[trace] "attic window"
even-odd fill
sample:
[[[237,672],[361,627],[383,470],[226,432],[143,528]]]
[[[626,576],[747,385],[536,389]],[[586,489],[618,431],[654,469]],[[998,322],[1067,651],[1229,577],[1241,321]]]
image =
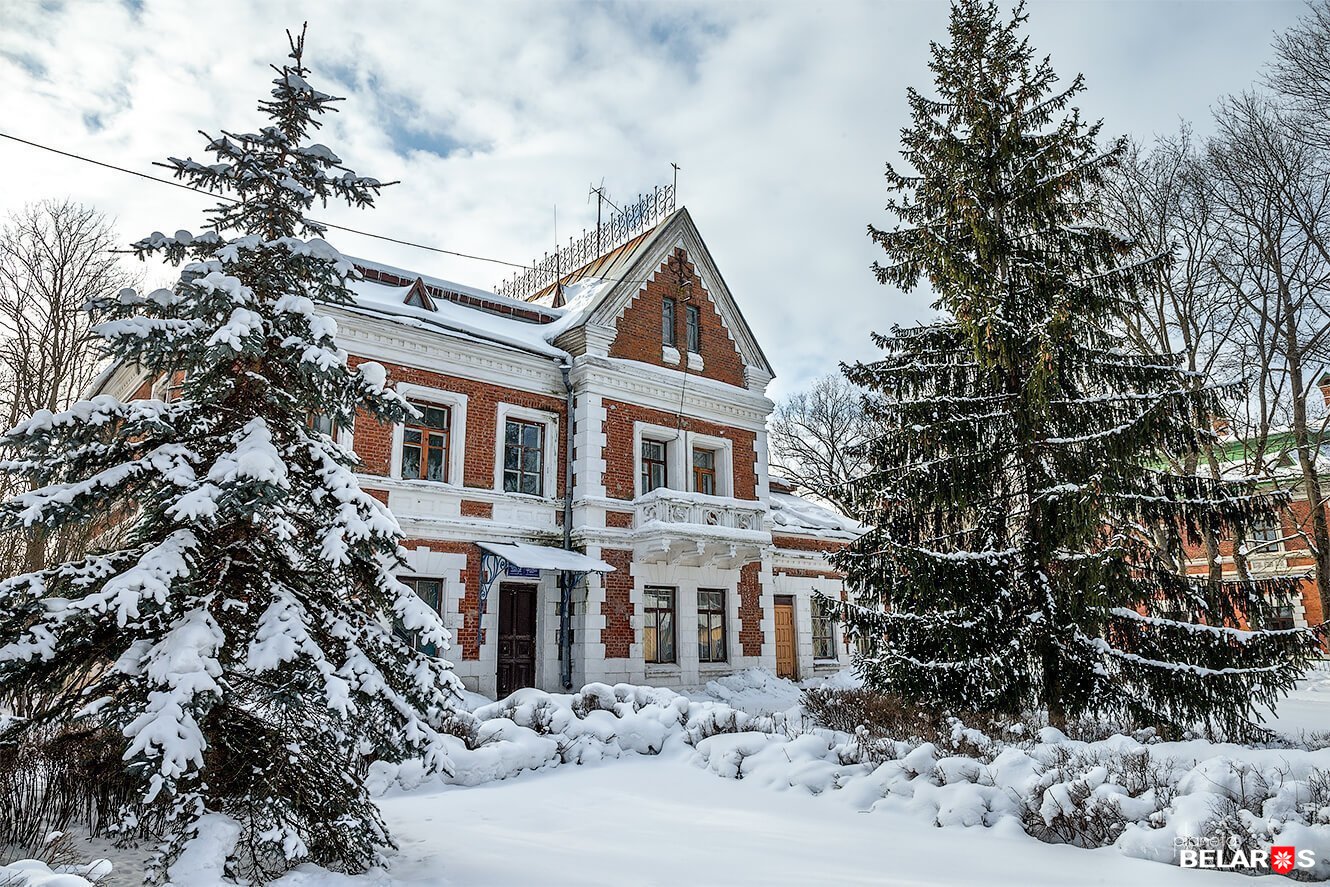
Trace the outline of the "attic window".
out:
[[[436,311],[437,309],[427,290],[422,279],[418,278],[406,295],[404,302],[407,305],[422,308],[431,311]]]

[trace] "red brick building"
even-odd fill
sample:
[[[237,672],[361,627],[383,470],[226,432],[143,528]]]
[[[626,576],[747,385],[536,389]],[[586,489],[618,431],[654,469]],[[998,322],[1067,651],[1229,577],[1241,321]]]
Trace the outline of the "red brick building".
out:
[[[1316,626],[1325,621],[1315,577],[1315,562],[1312,552],[1311,506],[1301,484],[1301,477],[1289,433],[1277,433],[1267,441],[1266,452],[1275,454],[1272,459],[1266,459],[1262,475],[1268,479],[1268,486],[1292,491],[1291,503],[1270,524],[1256,527],[1246,543],[1247,566],[1252,576],[1258,578],[1275,576],[1300,578],[1299,594],[1283,607],[1278,626],[1286,628]],[[1243,441],[1230,439],[1222,456],[1225,470],[1244,476],[1249,473],[1248,444]],[[1219,541],[1220,564],[1226,576],[1236,575],[1237,567],[1234,557],[1234,541],[1230,538]],[[1208,565],[1203,547],[1188,550],[1188,571],[1201,576],[1207,572]],[[1330,408],[1330,383],[1321,387],[1326,406]],[[1325,463],[1326,447],[1323,443],[1321,461]]]
[[[374,361],[386,368],[390,384],[421,410],[421,419],[386,427],[363,415],[337,435],[362,459],[361,485],[387,503],[404,529],[409,566],[402,578],[439,609],[456,642],[448,655],[469,687],[491,695],[530,685],[553,690],[564,684],[559,628],[565,509],[571,515],[569,541],[586,558],[576,562],[570,619],[571,683],[628,681],[681,686],[756,665],[799,679],[849,663],[843,640],[812,605],[814,589],[839,597],[842,585],[824,555],[853,538],[854,524],[826,508],[799,498],[767,476],[766,425],[771,368],[686,209],[628,229],[557,282],[529,273],[506,296],[355,258],[364,278],[354,283],[355,306],[327,308],[353,364]],[[143,382],[127,376],[112,385],[128,393]]]

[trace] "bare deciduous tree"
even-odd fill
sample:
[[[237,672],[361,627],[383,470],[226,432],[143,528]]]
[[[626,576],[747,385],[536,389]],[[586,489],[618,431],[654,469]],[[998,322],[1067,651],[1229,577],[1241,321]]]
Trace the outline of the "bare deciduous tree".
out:
[[[58,411],[73,402],[95,377],[101,362],[85,307],[92,298],[112,293],[135,282],[111,250],[117,241],[104,215],[93,209],[66,200],[37,202],[11,214],[0,226],[0,417],[7,428],[39,409]],[[39,569],[51,552],[64,558],[66,547],[79,544],[77,539],[51,538],[35,531],[0,539],[0,574]]]
[[[852,509],[847,483],[868,465],[857,450],[871,435],[871,423],[863,404],[864,392],[837,373],[818,379],[807,391],[793,395],[778,405],[771,418],[769,433],[772,465],[798,488],[831,502],[848,514]]]
[[[1318,388],[1330,357],[1330,156],[1312,140],[1306,139],[1300,115],[1266,96],[1247,94],[1222,102],[1216,115],[1218,131],[1207,152],[1207,181],[1222,218],[1223,250],[1213,263],[1232,298],[1234,310],[1243,314],[1241,355],[1258,376],[1251,396],[1244,404],[1251,471],[1260,472],[1284,462],[1296,463],[1300,476],[1300,490],[1309,508],[1309,543],[1315,560],[1318,587],[1324,612],[1330,612],[1330,529],[1327,525],[1325,489],[1317,454],[1326,433],[1326,417]]]
[[[1309,4],[1307,13],[1299,23],[1286,32],[1277,36],[1274,43],[1275,57],[1266,80],[1277,95],[1283,98],[1290,108],[1298,112],[1301,118],[1297,134],[1302,138],[1309,137],[1323,145],[1330,145],[1330,1],[1319,0]]]
[[[1223,288],[1212,264],[1223,245],[1216,229],[1216,210],[1204,176],[1203,159],[1187,126],[1176,135],[1158,140],[1151,148],[1130,144],[1119,165],[1105,183],[1104,221],[1135,243],[1142,258],[1168,253],[1173,258],[1169,263],[1154,265],[1155,285],[1142,291],[1143,299],[1120,319],[1131,342],[1143,353],[1179,355],[1190,374],[1187,381],[1195,389],[1241,377],[1232,364],[1232,346],[1240,324],[1240,313],[1231,310],[1231,297]],[[1192,452],[1170,460],[1172,471],[1194,475],[1200,467],[1215,476],[1220,464],[1213,441]],[[1223,578],[1218,536],[1212,529],[1204,539],[1209,573],[1214,582]],[[1181,552],[1169,552],[1180,574],[1188,569]],[[1216,416],[1195,416],[1194,421],[1200,427],[1219,422]]]

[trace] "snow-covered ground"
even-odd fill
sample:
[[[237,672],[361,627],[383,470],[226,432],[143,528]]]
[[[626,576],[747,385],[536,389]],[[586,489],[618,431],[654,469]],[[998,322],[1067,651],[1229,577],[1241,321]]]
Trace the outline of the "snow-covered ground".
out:
[[[469,694],[465,701],[478,720],[469,746],[455,741],[453,778],[421,785],[413,767],[379,768],[373,775],[385,817],[400,845],[389,871],[349,878],[306,867],[281,878],[281,887],[421,887],[427,885],[625,884],[1176,884],[1239,883],[1235,874],[1184,870],[1174,865],[1176,839],[1202,834],[1218,803],[1241,798],[1233,817],[1263,844],[1284,843],[1317,850],[1319,877],[1330,875],[1330,805],[1316,809],[1315,772],[1330,772],[1330,749],[1250,748],[1204,742],[1141,743],[1123,736],[1087,745],[1049,731],[1021,742],[992,743],[979,761],[946,746],[897,744],[868,756],[854,736],[815,728],[802,719],[799,686],[752,669],[679,694],[645,687],[590,685],[575,697],[526,689],[499,703]],[[1078,790],[1120,808],[1129,824],[1111,846],[1095,850],[1041,843],[1021,829],[1019,798],[1033,798],[1041,816],[1055,816]],[[1303,736],[1330,731],[1330,669],[1315,670],[1278,712],[1277,728]],[[137,884],[139,853],[112,853],[118,867],[108,884]],[[31,869],[16,884],[73,887],[86,882]],[[175,871],[177,884],[207,887],[207,858]],[[1127,790],[1133,759],[1147,761],[1155,788]],[[844,672],[830,680],[836,686],[854,683]],[[966,734],[966,740],[984,746],[985,737]]]
[[[403,849],[391,874],[403,884],[511,887],[534,885],[806,885],[1105,885],[1234,884],[1234,876],[1193,872],[1125,857],[1112,850],[1089,851],[1034,842],[1018,829],[936,829],[928,823],[897,815],[866,815],[846,806],[796,792],[779,793],[749,782],[716,778],[691,764],[685,755],[667,755],[529,774],[517,779],[465,789],[420,790],[386,799],[383,810]],[[334,882],[287,876],[292,887],[342,887]]]
[[[1306,679],[1300,681],[1297,688],[1279,704],[1276,714],[1266,721],[1267,726],[1295,738],[1301,736],[1313,737],[1317,734],[1330,734],[1330,664],[1329,660],[1321,663],[1308,672]],[[1325,740],[1330,744],[1330,735]]]

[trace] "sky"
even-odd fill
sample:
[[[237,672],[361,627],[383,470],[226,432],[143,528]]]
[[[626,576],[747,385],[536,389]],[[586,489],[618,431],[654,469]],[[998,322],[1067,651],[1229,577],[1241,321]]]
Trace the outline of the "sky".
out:
[[[596,222],[587,189],[602,182],[616,204],[670,181],[672,161],[680,166],[679,192],[778,376],[768,393],[783,397],[845,362],[874,357],[868,332],[929,317],[927,292],[902,293],[877,284],[869,268],[878,250],[866,237],[867,224],[889,225],[883,172],[908,121],[905,87],[928,88],[928,41],[945,37],[945,0],[782,2],[404,2],[240,0],[208,5],[178,0],[0,0],[0,132],[148,173],[166,155],[206,159],[199,131],[250,130],[262,122],[254,107],[286,52],[284,29],[309,21],[306,57],[315,87],[347,98],[318,136],[359,173],[399,182],[369,211],[330,207],[317,217],[387,236],[524,264],[553,247],[556,215],[561,240]],[[1302,0],[1030,0],[1028,34],[1065,81],[1082,72],[1089,87],[1077,103],[1088,118],[1104,118],[1104,133],[1150,140],[1190,121],[1203,136],[1216,99],[1251,87],[1270,59],[1271,38],[1303,14]],[[209,199],[0,140],[0,215],[45,198],[70,198],[104,211],[126,243],[153,231],[200,230]],[[512,269],[333,232],[327,239],[344,251],[473,286],[492,288]],[[151,269],[150,283],[168,282],[162,269]]]

